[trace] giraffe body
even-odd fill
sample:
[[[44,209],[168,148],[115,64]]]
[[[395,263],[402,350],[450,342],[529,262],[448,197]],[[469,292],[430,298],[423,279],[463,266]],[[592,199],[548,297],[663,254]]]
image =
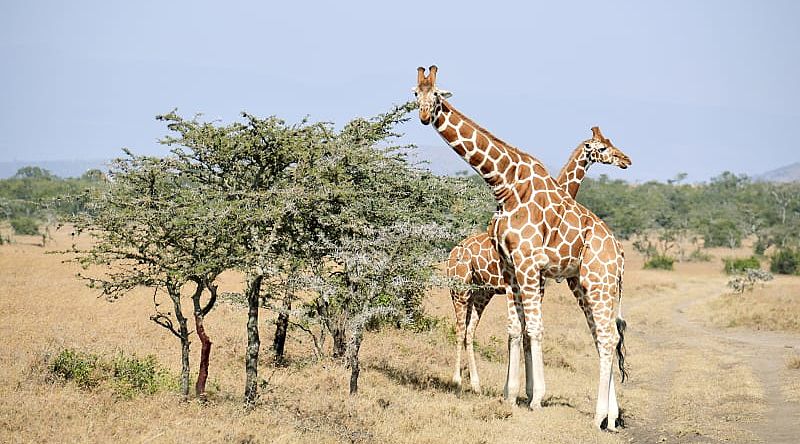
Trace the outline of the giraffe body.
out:
[[[450,94],[435,87],[437,70],[434,65],[426,78],[424,68],[418,68],[417,86],[414,90],[420,110],[420,121],[424,124],[432,123],[441,137],[479,173],[493,190],[498,207],[489,228],[491,240],[501,259],[501,272],[506,283],[506,299],[508,312],[509,360],[505,396],[508,402],[514,403],[519,390],[518,365],[524,325],[525,342],[526,385],[531,407],[540,407],[545,391],[544,369],[542,355],[542,300],[545,278],[566,278],[582,295],[600,359],[600,374],[594,424],[600,429],[605,422],[609,430],[614,430],[619,413],[611,370],[615,346],[621,359],[618,325],[622,325],[619,316],[619,297],[623,266],[623,257],[619,245],[604,222],[590,211],[576,202],[555,181],[538,160],[500,140],[461,113],[445,100]]]
[[[484,310],[492,298],[496,295],[505,293],[506,283],[501,272],[501,260],[499,254],[492,244],[491,238],[485,231],[471,236],[465,239],[452,249],[448,259],[447,272],[448,277],[461,284],[450,290],[456,319],[457,340],[457,350],[453,380],[457,385],[461,386],[461,350],[466,350],[471,389],[476,393],[480,393],[480,383],[474,353],[473,343],[475,332]],[[624,169],[630,165],[630,159],[606,139],[599,136],[599,128],[593,128],[593,137],[580,143],[565,164],[557,179],[557,183],[574,199],[590,165],[595,162],[616,165]],[[584,294],[578,292],[576,286],[572,289],[581,307],[585,307]]]

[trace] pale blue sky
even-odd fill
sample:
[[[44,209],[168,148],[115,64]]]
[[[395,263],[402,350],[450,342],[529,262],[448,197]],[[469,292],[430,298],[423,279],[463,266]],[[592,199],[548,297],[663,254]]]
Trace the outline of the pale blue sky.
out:
[[[354,117],[374,115],[411,98],[417,65],[439,65],[439,85],[454,92],[452,103],[495,134],[543,160],[555,173],[572,148],[596,125],[634,160],[626,172],[598,166],[594,170],[633,180],[666,179],[684,170],[692,181],[705,180],[725,170],[754,174],[800,160],[800,150],[794,145],[800,114],[800,1],[697,1],[527,2],[526,6],[504,2],[251,2],[157,1],[117,2],[5,1],[0,6],[0,152],[4,160],[99,159],[119,156],[121,146],[142,153],[165,153],[156,142],[166,131],[153,117],[177,107],[185,115],[203,113],[208,119],[234,120],[242,110],[262,116],[277,115],[294,122],[303,116],[342,123]],[[416,119],[401,127],[408,139],[424,147],[441,170],[467,169],[430,127],[422,127]]]

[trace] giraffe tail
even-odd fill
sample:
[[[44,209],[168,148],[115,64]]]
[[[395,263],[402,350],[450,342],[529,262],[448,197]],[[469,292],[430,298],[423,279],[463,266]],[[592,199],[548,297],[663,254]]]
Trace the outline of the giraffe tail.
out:
[[[628,377],[628,372],[625,363],[625,357],[624,334],[627,327],[627,323],[622,315],[622,305],[621,301],[622,291],[622,276],[620,275],[618,279],[619,291],[619,299],[618,312],[616,320],[616,326],[619,337],[618,343],[616,347],[617,359],[621,377],[621,382],[625,382]]]

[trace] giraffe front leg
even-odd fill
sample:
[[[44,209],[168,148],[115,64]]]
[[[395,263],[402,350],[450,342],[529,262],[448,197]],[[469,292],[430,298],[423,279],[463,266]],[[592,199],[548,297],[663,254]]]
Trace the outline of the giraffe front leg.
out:
[[[482,313],[490,296],[486,291],[475,291],[473,295],[469,320],[466,327],[466,350],[469,369],[470,385],[473,392],[480,394],[480,379],[478,373],[476,361],[474,353],[474,341],[475,331],[479,322]]]
[[[519,273],[517,279],[525,282],[521,287],[522,310],[524,315],[525,331],[528,341],[526,353],[530,360],[530,368],[525,370],[532,376],[532,392],[529,398],[530,408],[535,409],[541,408],[541,403],[546,389],[542,349],[543,328],[541,303],[543,294],[543,283],[539,269],[531,269],[524,273]]]
[[[453,383],[460,389],[462,385],[461,368],[461,355],[465,345],[465,329],[469,296],[468,291],[452,291],[451,293],[454,309],[456,321],[456,351],[455,366],[453,376]]]
[[[504,400],[513,406],[516,406],[516,401],[519,391],[519,371],[520,349],[522,333],[521,316],[521,307],[517,296],[510,285],[506,292],[506,296],[508,315],[508,348],[509,356],[507,374],[504,390]]]

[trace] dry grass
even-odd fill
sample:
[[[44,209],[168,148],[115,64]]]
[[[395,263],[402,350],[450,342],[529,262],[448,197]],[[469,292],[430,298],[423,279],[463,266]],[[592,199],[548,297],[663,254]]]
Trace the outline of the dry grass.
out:
[[[775,280],[764,285],[758,285],[753,291],[742,294],[728,294],[709,302],[707,309],[710,321],[715,325],[721,327],[746,327],[758,330],[770,330],[800,333],[800,283],[797,277],[787,276],[776,276]]]
[[[659,410],[675,416],[662,433],[678,442],[701,434],[700,439],[750,439],[743,429],[726,430],[714,417],[737,411],[750,419],[760,411],[752,405],[759,392],[748,369],[734,366],[721,384],[736,395],[719,398],[709,383],[720,378],[714,370],[729,363],[697,352],[687,353],[675,364],[680,371],[669,376],[682,384],[662,396],[657,393],[670,345],[656,346],[648,333],[670,328],[668,298],[682,295],[681,279],[704,281],[712,275],[721,280],[720,261],[676,265],[676,272],[641,271],[641,258],[626,247],[628,259],[624,300],[630,305],[628,350],[634,381],[620,387],[620,402],[631,427],[626,434],[597,433],[592,427],[597,371],[597,357],[583,316],[565,285],[548,285],[544,306],[547,391],[544,409],[533,411],[500,403],[506,369],[505,310],[500,300],[490,304],[477,332],[478,362],[484,393],[457,390],[451,382],[455,345],[448,338],[448,325],[421,334],[391,329],[367,335],[362,350],[363,367],[358,397],[347,396],[348,372],[335,362],[309,360],[311,346],[302,332],[292,332],[287,343],[288,367],[270,367],[265,347],[260,375],[267,380],[259,406],[248,412],[240,404],[244,382],[245,314],[242,309],[222,303],[206,318],[206,327],[214,344],[211,362],[209,404],[182,403],[173,392],[121,400],[108,389],[84,390],[72,384],[48,383],[43,379],[42,354],[67,347],[110,356],[120,351],[141,356],[152,354],[175,374],[179,371],[178,341],[148,319],[152,306],[153,292],[143,289],[113,303],[105,302],[73,276],[78,269],[58,255],[45,255],[35,241],[17,237],[17,243],[0,246],[0,337],[4,345],[0,350],[0,442],[34,441],[101,442],[354,442],[439,443],[593,442],[598,443],[647,442],[652,428],[663,422]],[[452,323],[452,306],[446,289],[434,290],[426,301],[426,312]],[[271,344],[272,331],[269,313],[262,313],[262,345]],[[224,275],[222,292],[241,288],[240,276]],[[66,248],[71,241],[64,233],[56,233],[52,249]],[[680,407],[691,401],[699,416],[693,419]],[[193,345],[193,366],[198,351]],[[744,389],[733,382],[746,381]]]

